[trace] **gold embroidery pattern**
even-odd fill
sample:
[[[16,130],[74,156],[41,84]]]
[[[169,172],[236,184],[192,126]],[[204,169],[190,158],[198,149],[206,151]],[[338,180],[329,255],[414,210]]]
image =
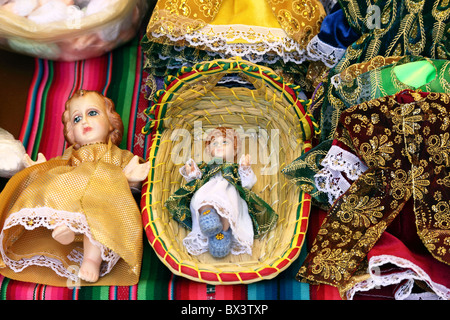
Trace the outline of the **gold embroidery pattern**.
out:
[[[386,135],[382,135],[379,140],[377,136],[376,136],[368,142],[362,143],[360,147],[360,151],[363,158],[368,166],[385,166],[386,162],[392,159],[390,155],[394,153],[393,142],[388,140],[388,138]]]
[[[434,258],[450,265],[450,181],[448,172],[450,148],[450,134],[444,130],[447,126],[450,103],[449,95],[445,93],[430,93],[426,95],[408,90],[405,94],[411,102],[399,103],[403,97],[391,96],[353,106],[342,113],[336,133],[336,140],[353,144],[347,146],[357,151],[360,157],[370,168],[334,203],[322,225],[310,251],[297,275],[299,280],[303,278],[312,283],[323,283],[337,286],[342,290],[350,283],[353,276],[363,271],[366,255],[389,225],[407,203],[414,211],[418,236]]]
[[[385,208],[379,204],[382,202],[377,198],[371,199],[367,196],[359,197],[355,194],[350,195],[344,200],[340,211],[337,212],[337,217],[344,223],[350,223],[354,226],[363,226],[368,227],[372,224],[376,224],[383,216],[382,211]]]
[[[430,184],[429,177],[429,173],[425,172],[423,167],[414,167],[407,172],[402,169],[399,169],[392,173],[393,179],[391,183],[392,191],[392,195],[396,200],[405,199],[409,199],[413,195],[415,200],[416,199],[422,200],[424,196],[427,192],[427,188]]]
[[[450,201],[441,201],[437,203],[438,204],[432,206],[432,209],[435,213],[435,218],[436,222],[434,226],[437,228],[444,229],[450,229]]]
[[[437,164],[445,164],[446,166],[450,166],[450,162],[449,158],[450,148],[449,132],[439,135],[433,135],[429,137],[428,142],[429,146],[427,151],[433,157],[433,161]]]
[[[448,188],[450,188],[450,174],[441,179],[437,179],[437,184],[445,186]]]
[[[320,251],[314,259],[314,268],[312,271],[313,274],[322,274],[325,279],[334,279],[337,281],[341,281],[343,276],[342,273],[342,269],[346,269],[348,263],[345,263],[350,255],[348,251],[344,251],[341,249],[332,250],[327,248]]]
[[[411,104],[407,104],[401,106],[394,109],[392,113],[393,118],[392,120],[393,124],[393,129],[399,133],[406,135],[414,135],[420,128],[419,122],[423,121],[422,120],[422,116],[420,115],[421,109],[415,109],[415,105]]]
[[[220,7],[221,1],[217,0],[195,0],[194,2],[204,17],[210,18],[214,18],[218,11]],[[183,1],[185,6],[188,1],[184,0],[186,1]]]

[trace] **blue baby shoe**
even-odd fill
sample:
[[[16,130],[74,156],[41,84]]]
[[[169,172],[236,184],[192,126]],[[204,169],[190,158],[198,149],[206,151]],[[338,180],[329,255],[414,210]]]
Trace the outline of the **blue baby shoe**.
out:
[[[218,258],[222,258],[226,256],[230,253],[231,247],[231,230],[229,229],[226,231],[222,231],[213,236],[210,237],[208,242],[209,250],[210,253],[213,257]]]
[[[210,237],[222,231],[223,227],[220,217],[217,213],[215,209],[209,209],[200,213],[199,218],[199,225],[202,232],[206,237]]]

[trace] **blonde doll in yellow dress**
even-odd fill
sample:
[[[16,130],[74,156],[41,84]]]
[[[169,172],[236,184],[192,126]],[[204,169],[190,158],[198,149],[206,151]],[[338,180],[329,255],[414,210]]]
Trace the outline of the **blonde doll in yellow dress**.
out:
[[[79,90],[67,101],[63,117],[65,139],[71,145],[62,156],[47,160],[41,154],[35,163],[28,156],[24,159],[27,168],[13,176],[0,195],[1,246],[0,273],[9,278],[58,286],[65,286],[75,281],[83,285],[131,285],[137,283],[140,272],[142,252],[142,229],[140,211],[130,189],[138,186],[147,177],[149,165],[130,152],[118,148],[123,132],[123,124],[111,100],[94,91]]]

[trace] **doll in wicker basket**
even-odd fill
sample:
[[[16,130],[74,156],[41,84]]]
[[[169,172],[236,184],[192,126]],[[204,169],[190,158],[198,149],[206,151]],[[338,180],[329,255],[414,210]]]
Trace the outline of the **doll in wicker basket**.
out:
[[[137,187],[147,177],[149,165],[130,152],[117,148],[122,138],[123,124],[111,100],[94,91],[79,90],[68,100],[62,117],[65,137],[70,146],[63,155],[47,161],[42,154],[33,162],[28,155],[24,159],[26,168],[13,176],[0,195],[1,246],[0,273],[12,279],[66,287],[68,279],[77,283],[79,279],[100,285],[133,285],[139,280],[142,251],[142,227],[139,210],[130,188]],[[110,273],[110,277],[102,277]]]
[[[180,174],[186,179],[187,184],[176,191],[166,202],[166,206],[173,217],[191,232],[183,239],[183,243],[190,254],[198,255],[208,251],[214,258],[222,258],[230,254],[252,254],[253,240],[270,230],[276,223],[278,216],[268,204],[250,190],[256,182],[256,176],[251,168],[249,155],[242,155],[237,165],[237,156],[241,147],[241,141],[237,132],[230,128],[220,127],[211,131],[206,139],[205,146],[206,152],[212,157],[212,161],[198,165],[190,158],[180,170]]]

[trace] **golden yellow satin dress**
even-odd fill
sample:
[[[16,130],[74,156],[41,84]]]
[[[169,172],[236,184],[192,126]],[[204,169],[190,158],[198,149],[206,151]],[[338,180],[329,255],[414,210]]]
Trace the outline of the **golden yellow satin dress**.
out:
[[[147,35],[151,41],[168,44],[200,47],[206,50],[220,51],[243,56],[241,50],[249,50],[247,54],[261,54],[265,52],[275,52],[279,54],[303,51],[308,43],[320,30],[320,26],[326,14],[324,7],[319,0],[158,0],[147,27]]]
[[[1,250],[0,265],[0,273],[12,279],[58,286],[93,285],[132,285],[138,282],[141,265],[143,232],[140,211],[122,170],[134,156],[131,152],[121,149],[109,142],[83,146],[76,150],[70,146],[63,155],[25,169],[13,176],[0,195]],[[64,246],[52,238],[51,233],[54,228],[62,224],[66,225],[78,235],[87,235],[92,242],[101,248],[103,261],[99,280],[94,284],[78,281],[77,272],[82,261],[83,249],[82,236],[77,236],[74,242]]]

